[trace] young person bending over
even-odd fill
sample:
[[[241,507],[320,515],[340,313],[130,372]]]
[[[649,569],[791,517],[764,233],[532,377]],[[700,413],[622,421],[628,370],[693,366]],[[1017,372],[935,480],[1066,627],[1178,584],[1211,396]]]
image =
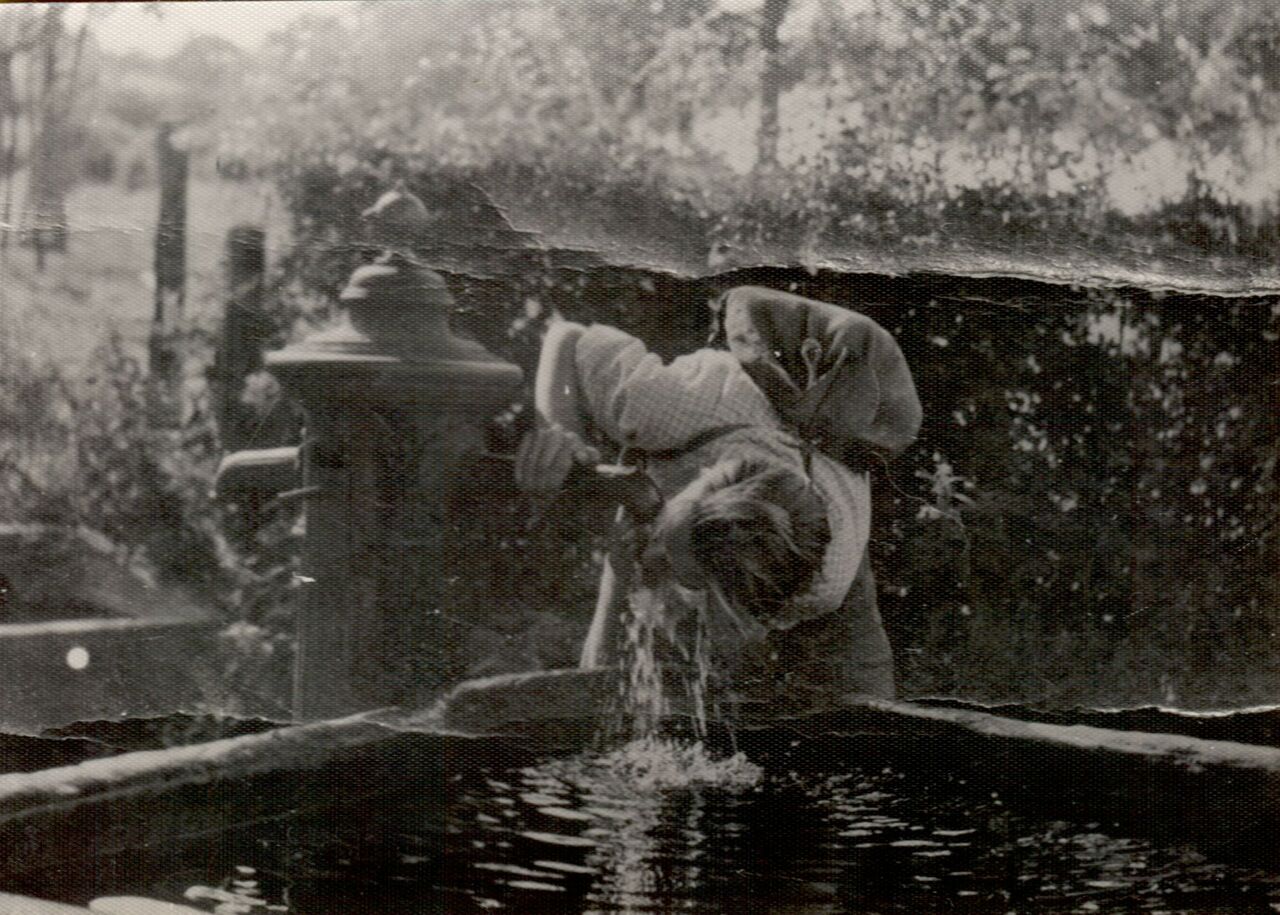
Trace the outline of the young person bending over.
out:
[[[610,444],[620,450],[620,462],[641,462],[665,500],[636,556],[611,555],[606,563],[596,610],[582,653],[582,666],[595,668],[612,660],[633,574],[703,594],[737,637],[723,639],[735,691],[810,706],[853,694],[889,697],[894,693],[892,653],[878,611],[866,551],[872,513],[868,475],[849,455],[896,451],[915,437],[921,413],[907,366],[891,336],[863,315],[771,290],[742,286],[724,296],[722,318],[729,349],[703,348],[665,364],[639,340],[613,327],[556,322],[545,337],[537,378],[540,427],[522,441],[517,460],[517,480],[527,491],[557,491],[576,463],[595,463]]]

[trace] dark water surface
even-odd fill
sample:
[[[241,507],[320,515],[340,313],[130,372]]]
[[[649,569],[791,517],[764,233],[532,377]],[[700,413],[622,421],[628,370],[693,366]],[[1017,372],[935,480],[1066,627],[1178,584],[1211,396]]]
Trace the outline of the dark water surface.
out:
[[[227,913],[613,912],[802,913],[853,912],[1280,912],[1280,868],[1248,865],[1181,845],[1176,834],[1156,841],[1127,836],[1111,822],[1055,820],[955,773],[909,773],[900,767],[844,761],[808,746],[785,741],[771,751],[750,753],[765,771],[753,784],[747,766],[718,772],[719,784],[656,788],[586,758],[541,760],[516,752],[454,758],[445,768],[444,782],[390,796],[385,802],[249,826],[235,832],[108,859],[55,876],[63,891],[40,893],[83,904],[96,895],[139,895]]]

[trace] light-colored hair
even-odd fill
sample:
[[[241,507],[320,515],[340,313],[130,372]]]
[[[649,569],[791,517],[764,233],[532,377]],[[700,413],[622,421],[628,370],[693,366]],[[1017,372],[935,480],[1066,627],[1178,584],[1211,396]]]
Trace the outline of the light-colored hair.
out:
[[[735,609],[764,619],[779,605],[803,593],[819,571],[831,537],[825,505],[805,475],[779,463],[758,459],[731,458],[720,461],[703,471],[706,488],[693,507],[689,534],[691,553],[712,584]]]

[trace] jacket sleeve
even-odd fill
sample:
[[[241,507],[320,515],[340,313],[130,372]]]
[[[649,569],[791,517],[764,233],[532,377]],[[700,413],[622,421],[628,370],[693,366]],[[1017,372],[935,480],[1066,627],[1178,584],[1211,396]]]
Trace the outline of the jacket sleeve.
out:
[[[581,324],[559,320],[549,327],[542,341],[534,387],[535,406],[540,414],[548,421],[584,437],[589,436],[586,407],[578,379],[575,362],[577,343],[585,329]]]
[[[700,350],[666,363],[635,337],[606,325],[591,325],[577,335],[574,362],[581,399],[592,425],[607,437],[620,445],[656,451],[679,448],[701,433],[714,428],[740,424],[777,424],[767,400],[733,356],[722,351]]]

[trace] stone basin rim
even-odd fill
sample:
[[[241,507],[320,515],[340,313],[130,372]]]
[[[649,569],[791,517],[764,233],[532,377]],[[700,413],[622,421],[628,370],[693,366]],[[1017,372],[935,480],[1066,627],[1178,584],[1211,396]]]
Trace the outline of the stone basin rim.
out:
[[[158,813],[169,807],[189,834],[198,819],[208,833],[224,830],[244,820],[228,814],[227,804],[252,805],[254,818],[275,818],[303,805],[337,806],[353,797],[333,790],[333,778],[359,775],[356,789],[370,795],[393,793],[414,754],[438,770],[442,741],[459,739],[551,756],[587,748],[596,718],[583,712],[592,693],[613,684],[608,671],[564,671],[494,677],[461,684],[430,708],[414,711],[390,708],[170,749],[138,751],[35,772],[0,774],[0,856],[23,862],[66,859],[77,841],[81,856],[103,855],[105,835],[122,848],[156,841]],[[1173,779],[1173,784],[1194,788],[1166,794],[1170,813],[1209,790],[1230,789],[1199,828],[1211,831],[1280,828],[1276,810],[1258,802],[1259,790],[1268,796],[1280,789],[1280,748],[1154,733],[1004,719],[984,712],[932,707],[891,700],[851,700],[832,712],[774,721],[775,728],[801,737],[867,740],[886,731],[925,741],[929,766],[998,759],[993,776],[1015,785],[1028,775],[1055,780],[1068,770],[1078,779],[1087,769],[1137,779]],[[558,732],[556,745],[520,729],[538,723]],[[1021,764],[1009,765],[1020,750],[1030,751]],[[542,689],[532,704],[517,697]]]

